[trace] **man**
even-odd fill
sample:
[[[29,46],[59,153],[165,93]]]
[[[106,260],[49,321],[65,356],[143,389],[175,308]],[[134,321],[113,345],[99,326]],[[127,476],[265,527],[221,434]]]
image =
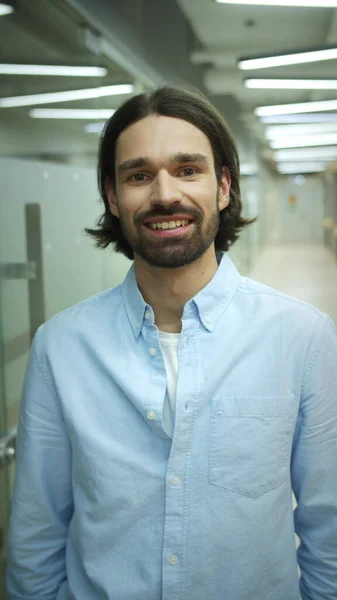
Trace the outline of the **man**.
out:
[[[36,332],[29,359],[20,410],[17,469],[8,542],[8,587],[10,600],[297,600],[337,600],[337,336],[330,318],[313,307],[240,275],[226,253],[241,229],[251,222],[242,218],[239,184],[239,163],[234,142],[220,115],[201,95],[169,86],[129,99],[109,120],[100,141],[99,184],[106,209],[95,230],[87,229],[102,248],[112,244],[134,262],[124,282],[54,316]],[[299,584],[294,531],[301,540],[297,555],[302,576]],[[292,489],[299,504],[293,515]]]

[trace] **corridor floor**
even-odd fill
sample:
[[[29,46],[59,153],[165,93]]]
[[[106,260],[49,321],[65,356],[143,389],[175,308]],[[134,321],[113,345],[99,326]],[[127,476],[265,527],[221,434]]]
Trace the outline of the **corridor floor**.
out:
[[[258,261],[248,276],[253,279],[311,304],[329,315],[337,326],[337,263],[332,254],[325,246],[309,244],[272,245],[265,248]]]

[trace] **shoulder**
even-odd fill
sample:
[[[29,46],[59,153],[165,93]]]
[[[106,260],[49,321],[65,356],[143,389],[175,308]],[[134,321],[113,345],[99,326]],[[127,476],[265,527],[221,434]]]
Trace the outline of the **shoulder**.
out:
[[[263,284],[247,277],[241,277],[237,289],[240,303],[247,308],[249,306],[260,314],[266,316],[270,315],[284,320],[288,323],[294,321],[297,325],[299,322],[314,326],[319,324],[323,325],[329,316],[309,303],[282,292],[272,287]]]
[[[51,317],[37,329],[34,340],[35,344],[41,351],[63,346],[70,343],[72,344],[77,340],[82,339],[86,337],[93,338],[100,335],[100,332],[105,331],[108,325],[113,323],[114,319],[118,317],[117,312],[122,308],[122,284],[104,291],[85,299],[74,305],[57,313]]]

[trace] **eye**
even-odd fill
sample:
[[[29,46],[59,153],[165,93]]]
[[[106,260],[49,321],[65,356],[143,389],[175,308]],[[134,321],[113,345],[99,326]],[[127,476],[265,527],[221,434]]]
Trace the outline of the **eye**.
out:
[[[190,177],[195,175],[200,172],[194,167],[185,167],[178,172],[181,174],[185,177]]]
[[[133,183],[141,183],[148,180],[149,178],[149,176],[143,173],[137,173],[128,177],[127,180]]]

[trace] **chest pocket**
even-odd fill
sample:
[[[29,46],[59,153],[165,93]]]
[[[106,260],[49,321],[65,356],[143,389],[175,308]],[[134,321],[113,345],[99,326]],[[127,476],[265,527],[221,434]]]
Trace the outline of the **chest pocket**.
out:
[[[290,395],[282,397],[226,397],[213,399],[212,403],[210,437],[210,483],[233,492],[251,497],[257,497],[281,485],[289,477],[292,440],[296,418],[296,399]]]

